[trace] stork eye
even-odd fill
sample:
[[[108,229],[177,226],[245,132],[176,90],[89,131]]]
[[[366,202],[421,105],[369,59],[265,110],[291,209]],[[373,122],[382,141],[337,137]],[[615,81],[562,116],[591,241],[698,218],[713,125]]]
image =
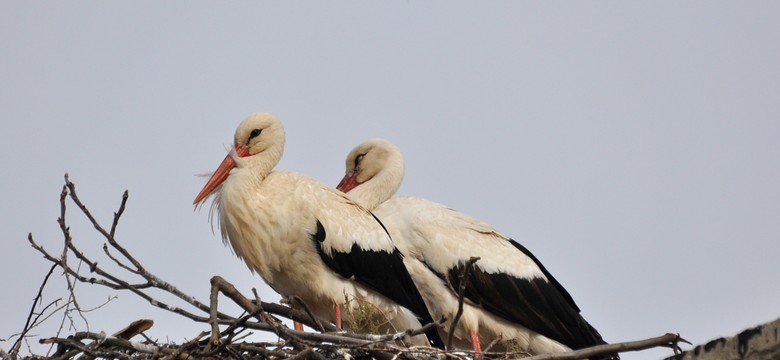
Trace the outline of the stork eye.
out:
[[[354,163],[355,169],[357,169],[359,165],[359,164],[362,160],[364,158],[365,154],[359,154],[355,159]]]
[[[263,129],[258,128],[255,128],[250,132],[249,136],[246,141],[245,146],[249,146],[250,141],[254,138],[260,135]]]

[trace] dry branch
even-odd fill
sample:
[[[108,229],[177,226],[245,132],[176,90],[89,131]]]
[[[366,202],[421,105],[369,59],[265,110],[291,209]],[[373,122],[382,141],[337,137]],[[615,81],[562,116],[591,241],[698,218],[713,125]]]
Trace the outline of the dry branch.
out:
[[[679,342],[690,344],[687,340],[681,338],[679,334],[673,334],[669,333],[658,337],[637,341],[599,345],[566,353],[544,354],[525,358],[525,360],[574,360],[585,359],[599,355],[632,351],[638,351],[658,347],[668,347],[672,349],[676,355],[680,353]]]
[[[31,319],[35,313],[36,306],[42,299],[43,290],[54,270],[58,266],[54,263],[44,278],[36,296],[33,301],[32,307],[26,321],[23,329],[19,336],[11,348],[10,356],[16,356],[26,335],[44,314],[49,307],[61,299],[56,300],[47,305],[43,310],[36,315],[35,319]]]
[[[458,300],[458,306],[456,314],[453,319],[450,325],[446,348],[451,350],[454,333],[463,311],[464,299],[466,284],[474,264],[476,262],[481,259],[478,257],[471,257],[465,264],[460,274],[458,275],[459,279]]]

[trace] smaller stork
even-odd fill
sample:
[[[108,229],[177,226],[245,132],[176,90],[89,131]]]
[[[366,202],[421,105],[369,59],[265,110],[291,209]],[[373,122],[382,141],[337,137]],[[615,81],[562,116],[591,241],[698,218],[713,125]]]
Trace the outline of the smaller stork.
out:
[[[498,337],[513,342],[532,354],[564,352],[605,343],[599,333],[580,315],[580,311],[571,296],[533,254],[526,248],[485,223],[437,203],[414,197],[392,197],[399,187],[404,175],[403,157],[397,147],[384,139],[372,139],[359,145],[348,154],[346,161],[346,174],[337,187],[348,194],[354,201],[372,211],[385,225],[404,254],[416,258],[425,264],[425,271],[410,271],[433,316],[453,319],[458,307],[458,289],[465,280],[465,301],[462,316],[453,334],[460,348],[470,344],[478,355],[481,351],[481,342],[490,341]],[[480,257],[471,267],[471,276],[463,281],[459,276],[471,257]],[[618,358],[616,353],[605,358]],[[442,330],[449,330],[449,323]]]

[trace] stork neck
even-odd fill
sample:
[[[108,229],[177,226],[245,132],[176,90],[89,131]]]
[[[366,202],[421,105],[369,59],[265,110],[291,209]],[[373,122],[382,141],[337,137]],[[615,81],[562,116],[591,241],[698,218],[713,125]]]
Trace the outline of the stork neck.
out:
[[[244,167],[256,177],[260,179],[266,178],[279,162],[282,156],[283,150],[283,146],[275,146],[270,148],[269,148],[260,153],[246,157],[240,158],[238,163],[240,167]]]

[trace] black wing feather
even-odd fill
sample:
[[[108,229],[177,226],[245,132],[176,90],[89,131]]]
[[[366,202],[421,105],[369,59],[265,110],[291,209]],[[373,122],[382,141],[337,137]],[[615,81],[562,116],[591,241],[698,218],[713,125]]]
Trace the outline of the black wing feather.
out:
[[[397,248],[393,248],[393,252],[368,250],[361,248],[356,242],[348,253],[337,251],[332,249],[330,254],[325,253],[322,244],[326,238],[325,229],[321,222],[317,220],[317,232],[311,236],[320,257],[329,268],[345,278],[352,278],[359,283],[371,289],[376,291],[410,310],[420,318],[423,324],[431,323],[433,320],[421,296],[403,263],[403,256]],[[444,349],[444,343],[435,327],[425,333],[433,346]]]
[[[526,248],[522,245],[510,238],[510,243],[519,250],[534,261],[535,264],[540,268],[543,273],[547,278],[555,287],[561,294],[564,298],[577,312],[581,311],[574,301],[572,297],[565,288],[561,285],[538,259]]]
[[[505,319],[523,325],[529,329],[574,349],[579,349],[605,343],[599,333],[580,315],[579,310],[569,293],[561,285],[526,248],[512,241],[513,245],[533,260],[546,276],[547,280],[539,278],[527,279],[514,277],[505,273],[488,273],[479,266],[479,262],[472,265],[471,276],[466,280],[465,297],[492,313]],[[465,261],[448,271],[447,280],[454,289],[458,289],[460,285],[459,277],[465,265]]]

